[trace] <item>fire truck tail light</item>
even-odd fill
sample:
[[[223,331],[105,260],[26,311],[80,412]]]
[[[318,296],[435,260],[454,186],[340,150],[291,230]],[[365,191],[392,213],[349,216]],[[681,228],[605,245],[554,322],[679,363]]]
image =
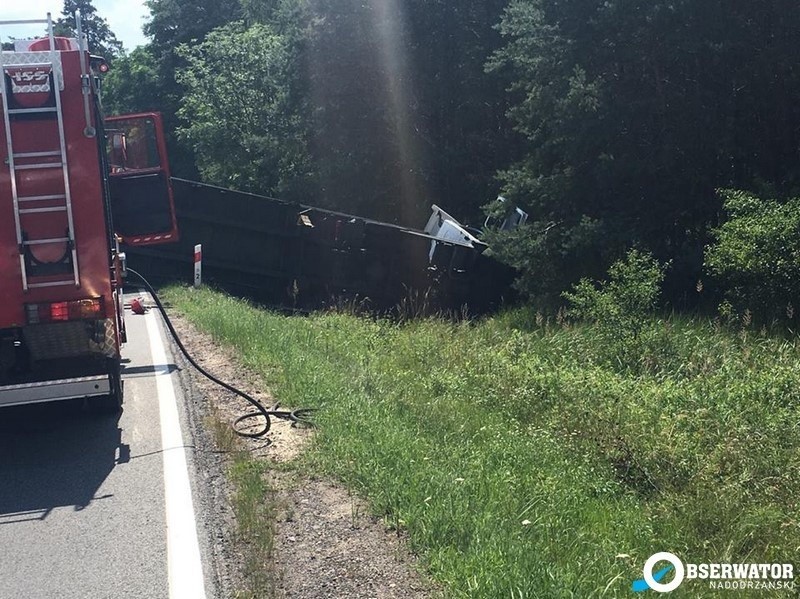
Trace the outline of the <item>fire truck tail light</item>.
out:
[[[26,313],[28,324],[35,324],[105,318],[105,312],[102,298],[87,299],[64,302],[60,302],[33,304],[26,304]]]

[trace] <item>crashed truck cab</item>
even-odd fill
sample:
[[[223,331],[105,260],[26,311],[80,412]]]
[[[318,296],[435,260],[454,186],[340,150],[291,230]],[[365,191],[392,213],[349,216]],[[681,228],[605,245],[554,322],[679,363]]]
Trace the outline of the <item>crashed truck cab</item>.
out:
[[[114,412],[121,405],[120,349],[125,337],[122,291],[124,268],[119,242],[141,245],[174,241],[177,235],[161,121],[158,114],[140,114],[103,120],[100,107],[98,61],[89,55],[78,18],[78,39],[54,37],[50,14],[44,21],[0,21],[0,34],[7,39],[9,25],[39,23],[47,26],[47,38],[15,42],[14,50],[0,53],[2,103],[0,125],[0,407],[83,397]]]

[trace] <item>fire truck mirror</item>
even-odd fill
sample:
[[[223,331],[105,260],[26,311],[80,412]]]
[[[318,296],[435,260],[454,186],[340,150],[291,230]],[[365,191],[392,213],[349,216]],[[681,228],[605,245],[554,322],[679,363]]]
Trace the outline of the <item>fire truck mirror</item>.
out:
[[[108,150],[109,166],[112,172],[119,172],[125,170],[125,166],[127,161],[126,154],[126,138],[124,132],[120,131],[108,131]]]

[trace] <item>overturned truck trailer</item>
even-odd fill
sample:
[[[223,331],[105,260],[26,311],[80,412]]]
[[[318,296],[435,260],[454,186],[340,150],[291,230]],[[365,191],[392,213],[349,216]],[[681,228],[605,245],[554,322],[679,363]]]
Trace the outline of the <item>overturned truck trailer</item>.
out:
[[[178,223],[182,233],[180,242],[153,248],[127,248],[128,263],[162,280],[190,280],[194,244],[203,245],[203,278],[216,286],[271,306],[305,310],[319,309],[344,301],[360,301],[370,310],[387,311],[400,305],[414,311],[459,310],[466,306],[471,314],[495,310],[509,295],[514,272],[485,254],[486,246],[435,205],[426,230],[415,230],[364,218],[181,179],[172,179]]]

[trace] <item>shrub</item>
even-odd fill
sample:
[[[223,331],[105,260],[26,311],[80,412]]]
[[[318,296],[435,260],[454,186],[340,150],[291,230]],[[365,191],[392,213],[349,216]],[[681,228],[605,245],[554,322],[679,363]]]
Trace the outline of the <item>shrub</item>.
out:
[[[763,200],[743,191],[725,190],[720,192],[729,219],[712,231],[715,242],[706,248],[705,266],[710,275],[724,288],[727,302],[723,305],[731,316],[748,310],[764,319],[794,316],[791,301],[800,291],[800,198],[786,201]]]
[[[604,223],[584,217],[576,223],[568,223],[542,220],[528,223],[512,231],[486,230],[483,239],[489,246],[491,254],[500,261],[513,267],[519,272],[515,284],[516,289],[536,304],[552,307],[559,303],[559,294],[577,280],[580,274],[602,273],[608,263],[596,249],[607,236]]]
[[[652,327],[651,314],[657,305],[667,265],[660,264],[650,253],[632,249],[625,258],[616,262],[609,268],[609,281],[593,282],[584,278],[574,287],[572,292],[565,292],[563,296],[570,304],[569,314],[574,318],[594,323],[596,333],[600,338],[600,342],[591,345],[602,361],[611,361],[625,368],[642,366],[642,359],[649,355],[656,327]]]

